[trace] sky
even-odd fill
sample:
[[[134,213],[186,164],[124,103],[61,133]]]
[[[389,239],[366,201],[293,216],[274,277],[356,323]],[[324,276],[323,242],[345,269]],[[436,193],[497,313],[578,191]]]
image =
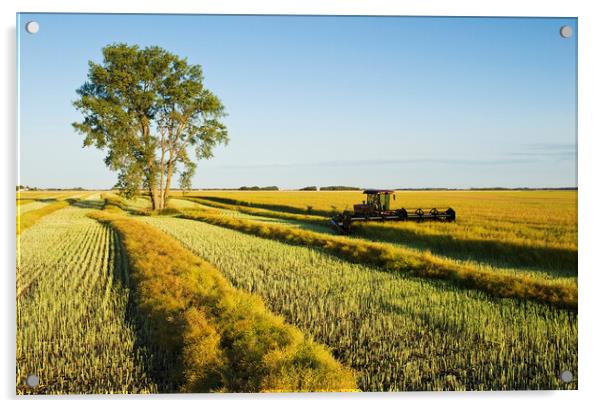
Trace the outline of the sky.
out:
[[[41,187],[111,188],[118,176],[104,165],[105,152],[83,146],[83,136],[75,132],[70,124],[83,118],[71,104],[77,97],[75,92],[87,79],[88,61],[102,62],[102,47],[117,42],[146,46],[157,45],[203,67],[205,86],[217,95],[226,107],[230,144],[216,149],[214,159],[199,161],[193,188],[235,188],[245,185],[276,185],[287,190],[309,186],[345,185],[369,188],[577,187],[576,80],[577,18],[502,18],[159,15],[40,14],[24,13],[17,15],[19,170],[19,184]],[[32,35],[24,30],[27,21],[39,22],[39,33]],[[573,37],[563,38],[558,32],[564,24],[573,27]]]

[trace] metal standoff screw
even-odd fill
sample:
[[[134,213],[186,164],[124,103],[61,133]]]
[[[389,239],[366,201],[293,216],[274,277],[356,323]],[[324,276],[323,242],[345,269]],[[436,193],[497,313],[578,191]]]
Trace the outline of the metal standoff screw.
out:
[[[573,375],[571,371],[567,370],[564,370],[560,375],[561,380],[566,383],[569,383],[573,381]]]
[[[39,384],[39,378],[37,375],[31,374],[27,376],[26,381],[26,385],[31,388],[34,388],[38,386]]]
[[[36,34],[39,30],[39,24],[35,21],[30,21],[26,23],[25,28],[28,33],[32,34]]]
[[[560,33],[561,37],[566,38],[570,38],[572,35],[572,27],[567,25],[560,27]]]

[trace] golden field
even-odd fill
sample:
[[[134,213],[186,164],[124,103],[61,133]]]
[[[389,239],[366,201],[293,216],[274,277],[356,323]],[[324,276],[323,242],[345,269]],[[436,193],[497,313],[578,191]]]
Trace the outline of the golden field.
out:
[[[453,208],[457,214],[457,221],[453,223],[424,223],[420,224],[400,223],[395,227],[415,228],[423,233],[442,233],[464,238],[483,238],[577,249],[577,191],[398,191],[392,208]],[[277,191],[258,192],[250,191],[193,191],[185,196],[213,199],[225,202],[277,210],[325,215],[346,210],[352,210],[354,204],[361,203],[366,197],[359,191],[327,191],[323,192]]]
[[[373,222],[355,225],[348,237],[337,236],[328,226],[329,214],[350,208],[365,199],[361,192],[272,192],[196,191],[174,194],[167,209],[154,213],[146,196],[125,199],[112,192],[33,192],[21,195],[18,216],[18,392],[29,393],[23,382],[30,369],[42,373],[40,393],[111,392],[338,391],[575,389],[578,382],[562,383],[557,375],[565,368],[577,373],[577,191],[429,191],[397,192],[393,208],[455,208],[458,222]],[[27,312],[48,310],[35,327],[27,323]],[[123,368],[108,365],[107,345]],[[124,347],[104,338],[113,331]],[[85,331],[76,326],[90,312]],[[68,343],[71,353],[60,353],[60,343]],[[84,349],[90,353],[83,363],[79,362]],[[87,380],[73,383],[81,372]]]

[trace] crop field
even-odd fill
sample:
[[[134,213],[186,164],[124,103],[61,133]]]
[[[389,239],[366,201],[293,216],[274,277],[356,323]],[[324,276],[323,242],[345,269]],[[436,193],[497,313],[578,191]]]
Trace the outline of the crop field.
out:
[[[423,191],[419,192],[399,191],[393,204],[393,208],[453,208],[459,214],[456,223],[369,223],[356,228],[355,235],[370,239],[402,244],[450,257],[487,263],[499,266],[549,270],[556,275],[575,276],[577,267],[577,191]],[[265,209],[282,214],[308,214],[326,217],[334,212],[352,209],[354,203],[361,203],[366,197],[360,192],[250,192],[199,191],[186,194],[186,198],[198,197],[207,203],[238,205],[243,212],[245,208]]]
[[[563,388],[555,374],[562,366],[576,366],[576,341],[577,319],[573,312],[555,309],[535,303],[510,300],[492,300],[476,291],[459,290],[443,282],[417,279],[401,279],[383,270],[352,264],[310,248],[296,247],[189,220],[166,218],[144,217],[144,221],[161,229],[182,240],[188,248],[215,265],[229,277],[236,286],[260,294],[276,312],[285,315],[290,321],[314,335],[317,340],[332,347],[336,356],[360,373],[359,387],[364,390],[491,389]]]
[[[16,200],[17,212],[19,214],[23,214],[31,211],[40,209],[50,204],[68,199],[81,197],[85,195],[80,192],[65,191],[52,193],[35,191],[36,192],[27,192],[19,192],[18,196]]]
[[[128,315],[128,290],[122,283],[126,269],[117,234],[107,227],[87,217],[86,212],[101,205],[98,195],[96,199],[85,200],[80,207],[70,206],[48,215],[20,235],[17,271],[17,393],[31,392],[25,385],[26,376],[34,373],[40,378],[39,393],[65,393],[86,391],[92,393],[156,392],[157,387],[142,369],[149,353],[137,346],[135,330]]]
[[[506,241],[523,238],[522,242],[539,241],[554,246],[576,248],[577,194],[573,191],[398,191],[393,206],[409,208],[453,207],[461,216],[456,224],[421,224],[422,230],[452,233],[455,237],[486,238],[495,238]],[[246,204],[252,206],[289,212],[329,215],[334,212],[352,209],[353,204],[361,203],[366,198],[360,191],[322,192],[229,192],[204,191],[187,193],[186,197],[199,197],[220,202]]]
[[[393,206],[411,208],[428,204],[456,209],[457,223],[370,223],[354,228],[348,237],[338,236],[327,227],[328,214],[363,200],[359,192],[251,192],[197,191],[171,197],[168,211],[153,212],[145,195],[127,201],[113,193],[91,193],[53,196],[53,192],[36,192],[20,207],[48,200],[48,204],[23,214],[18,240],[17,287],[17,393],[32,392],[23,382],[31,372],[41,377],[37,393],[111,392],[302,391],[355,391],[576,389],[579,382],[563,383],[558,375],[565,369],[577,374],[577,193],[573,191],[398,192]]]
[[[410,208],[454,208],[460,215],[456,223],[432,223],[419,224],[404,223],[393,225],[398,228],[408,229],[412,226],[422,233],[450,235],[457,239],[494,239],[504,242],[514,242],[522,244],[536,244],[559,248],[576,249],[577,243],[577,193],[573,191],[424,191],[417,192],[398,191],[392,206]],[[202,191],[189,193],[185,197],[197,197],[229,204],[238,204],[295,213],[323,215],[327,216],[335,212],[352,209],[354,204],[361,203],[366,197],[359,191],[323,192],[229,192]]]

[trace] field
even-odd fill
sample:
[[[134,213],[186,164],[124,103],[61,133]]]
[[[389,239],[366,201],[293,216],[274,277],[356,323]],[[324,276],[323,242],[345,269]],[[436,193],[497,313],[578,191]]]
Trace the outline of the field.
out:
[[[167,211],[152,213],[146,196],[125,200],[112,193],[34,192],[20,195],[17,208],[31,208],[20,215],[17,280],[17,391],[23,393],[225,391],[337,391],[576,389],[578,382],[563,383],[558,375],[565,369],[577,374],[577,193],[573,191],[453,191],[397,192],[394,207],[453,207],[458,214],[456,223],[368,223],[354,228],[350,237],[335,236],[327,226],[328,215],[362,201],[360,192],[258,192],[198,191],[174,194]],[[40,386],[33,391],[24,385],[26,375],[39,374]]]
[[[148,353],[137,346],[137,338],[128,311],[128,290],[122,283],[126,270],[118,236],[111,229],[88,218],[85,213],[102,204],[97,195],[83,202],[86,207],[68,207],[48,215],[20,235],[17,274],[17,392],[29,392],[24,383],[27,375],[34,373],[41,378],[39,393],[76,393],[84,390],[91,393],[153,392],[157,390],[142,368]]]
[[[467,192],[441,191],[412,192],[403,191],[396,193],[396,199],[393,203],[394,207],[417,208],[454,208],[460,215],[456,223],[426,223],[422,224],[402,223],[387,226],[388,229],[394,229],[397,237],[390,239],[405,242],[423,236],[459,241],[468,245],[479,241],[491,242],[512,247],[526,247],[543,250],[550,249],[567,254],[567,258],[574,257],[576,266],[577,236],[577,194],[573,191],[503,191],[488,192],[472,191]],[[188,193],[185,197],[196,197],[222,203],[256,207],[283,212],[329,216],[334,212],[352,209],[354,204],[362,202],[366,197],[358,192],[218,192],[205,191]]]

